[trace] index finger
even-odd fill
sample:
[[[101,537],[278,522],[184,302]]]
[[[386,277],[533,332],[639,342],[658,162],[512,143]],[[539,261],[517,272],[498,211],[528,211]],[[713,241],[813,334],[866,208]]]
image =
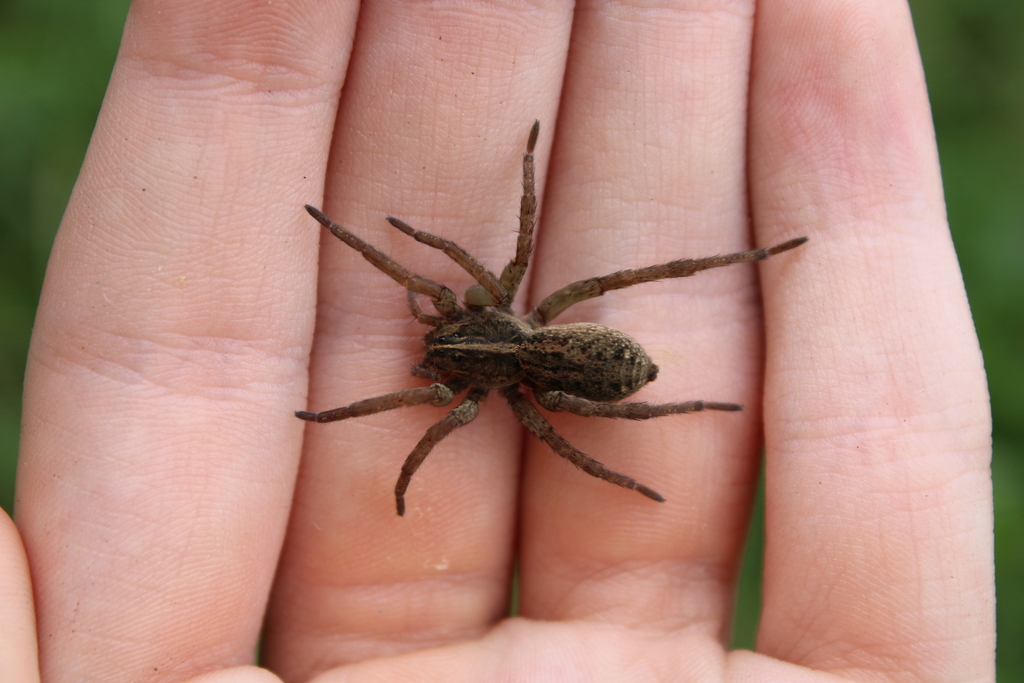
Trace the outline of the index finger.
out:
[[[300,206],[322,193],[328,147],[356,9],[353,4],[310,2],[142,2],[131,7],[119,56],[87,157],[52,252],[34,331],[27,373],[17,512],[34,574],[43,672],[52,680],[141,680],[149,676],[182,676],[251,660],[288,513],[302,430],[291,411],[302,401],[314,315],[317,234],[310,230]]]

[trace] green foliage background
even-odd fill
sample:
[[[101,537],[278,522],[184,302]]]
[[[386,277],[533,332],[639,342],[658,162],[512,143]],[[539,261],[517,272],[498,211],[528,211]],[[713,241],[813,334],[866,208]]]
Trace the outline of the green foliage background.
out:
[[[999,680],[1024,682],[1024,493],[1024,39],[1024,3],[1017,0],[915,0],[911,2],[926,69],[940,149],[951,226],[986,361],[993,406],[999,637]],[[22,379],[29,336],[49,249],[85,152],[116,53],[127,5],[126,0],[0,0],[0,505],[11,511],[19,428]],[[758,610],[762,520],[756,517],[743,570],[734,639],[737,646],[752,647]]]

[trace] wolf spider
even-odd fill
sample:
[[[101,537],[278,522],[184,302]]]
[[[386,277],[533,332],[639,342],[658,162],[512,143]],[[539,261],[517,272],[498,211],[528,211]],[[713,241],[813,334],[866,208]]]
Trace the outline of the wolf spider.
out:
[[[443,407],[468,388],[467,396],[441,420],[430,427],[406,460],[395,487],[397,514],[405,515],[404,496],[410,480],[435,445],[454,430],[474,420],[479,404],[493,388],[500,391],[526,429],[584,472],[664,503],[664,498],[649,487],[609,469],[562,438],[520,390],[520,384],[529,388],[540,405],[551,411],[563,410],[579,415],[639,420],[704,410],[737,411],[743,407],[732,403],[693,401],[655,405],[642,402],[617,403],[656,378],[658,369],[637,341],[615,329],[586,322],[548,326],[551,320],[574,304],[614,290],[661,279],[685,277],[707,269],[760,260],[804,244],[806,237],[795,238],[773,247],[699,259],[684,259],[573,282],[548,296],[526,316],[518,319],[510,309],[526,270],[532,246],[537,207],[533,150],[539,133],[539,122],[532,124],[523,161],[523,189],[516,253],[498,278],[455,242],[413,228],[395,217],[386,218],[391,225],[420,242],[444,252],[478,282],[467,290],[463,307],[450,288],[411,272],[310,205],[304,207],[315,219],[381,271],[407,289],[408,305],[416,320],[433,328],[425,336],[425,360],[412,368],[412,376],[434,382],[428,386],[405,389],[323,412],[296,411],[295,416],[311,422],[329,422],[427,403]],[[418,294],[429,297],[438,315],[426,314],[418,304]]]

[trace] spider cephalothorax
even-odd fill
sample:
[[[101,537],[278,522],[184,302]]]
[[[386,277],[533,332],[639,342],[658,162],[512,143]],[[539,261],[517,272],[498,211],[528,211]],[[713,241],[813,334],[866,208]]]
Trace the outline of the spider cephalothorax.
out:
[[[440,421],[430,428],[406,460],[395,488],[398,515],[405,514],[404,495],[413,474],[436,444],[455,429],[476,418],[479,403],[493,389],[500,390],[528,431],[587,473],[626,488],[633,489],[658,502],[665,501],[657,492],[625,475],[614,472],[562,439],[518,387],[527,386],[541,405],[551,411],[563,410],[584,416],[642,419],[707,410],[738,411],[738,404],[700,401],[654,405],[641,402],[616,403],[656,378],[658,369],[638,342],[618,330],[590,323],[547,325],[556,316],[575,303],[644,282],[692,275],[702,270],[763,259],[799,246],[808,238],[796,238],[773,247],[699,259],[685,259],[578,281],[552,293],[521,320],[510,309],[528,264],[536,216],[533,152],[539,131],[539,122],[533,123],[523,159],[523,184],[517,252],[498,278],[454,242],[415,229],[393,217],[386,219],[395,227],[423,243],[443,251],[479,282],[467,290],[463,307],[452,290],[429,279],[412,273],[308,204],[306,210],[337,237],[363,255],[369,262],[407,289],[410,309],[417,320],[434,328],[426,334],[424,362],[413,367],[413,376],[434,381],[429,386],[407,389],[319,413],[296,411],[296,417],[313,422],[329,422],[425,403],[443,407],[468,388],[467,396]],[[423,313],[416,296],[429,296],[438,315]]]

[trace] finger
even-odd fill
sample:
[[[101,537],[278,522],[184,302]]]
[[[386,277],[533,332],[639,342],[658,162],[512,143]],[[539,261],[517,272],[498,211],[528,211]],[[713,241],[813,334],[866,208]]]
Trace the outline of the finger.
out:
[[[16,527],[6,512],[0,511],[0,679],[6,683],[36,683],[40,680],[32,586],[25,551]]]
[[[764,605],[758,649],[789,661],[854,676],[958,680],[991,680],[994,648],[988,403],[980,354],[944,214],[940,178],[923,77],[908,9],[903,3],[837,1],[817,3],[774,1],[760,5],[752,96],[751,159],[754,218],[762,241],[809,233],[808,248],[783,267],[766,272],[764,282],[768,336],[766,409],[767,469],[767,540]]]
[[[756,474],[760,353],[760,322],[754,266],[742,265],[617,291],[573,307],[554,323],[589,321],[613,326],[638,339],[661,369],[657,380],[634,398],[653,403],[705,400],[744,404],[745,412],[666,417],[640,424],[553,414],[551,423],[571,443],[606,466],[656,490],[666,499],[664,505],[582,474],[543,445],[531,443],[525,472],[521,610],[524,615],[549,619],[596,618],[628,624],[651,622],[666,630],[696,625],[717,637],[724,635],[732,600],[733,582]],[[690,3],[637,10],[621,4],[587,3],[577,10],[557,142],[553,155],[532,295],[535,302],[575,279],[682,258],[728,253],[748,247],[744,169],[746,91],[753,3]]]
[[[34,331],[27,374],[18,513],[35,573],[43,669],[52,680],[144,680],[188,675],[251,660],[285,525],[302,431],[291,412],[304,395],[306,359],[312,335],[316,243],[303,221],[302,203],[319,194],[355,7],[338,3],[151,2],[132,4],[119,57],[82,172],[54,246]]]
[[[326,666],[474,637],[506,613],[514,534],[520,429],[500,398],[482,402],[478,419],[438,444],[416,472],[405,495],[405,516],[397,517],[394,491],[405,457],[449,408],[413,407],[331,424],[309,424],[291,525],[271,607],[264,652],[268,664],[287,679],[304,679]],[[410,271],[447,285],[460,294],[476,281],[445,255],[416,242],[384,221],[388,216],[457,243],[497,275],[515,251],[524,153],[533,119],[542,119],[538,158],[544,158],[551,135],[569,29],[570,9],[558,3],[526,9],[500,3],[430,4],[396,2],[364,5],[335,133],[324,213]],[[400,285],[325,232],[320,267],[319,313],[307,410],[322,411],[424,383],[409,376],[409,366],[422,361],[424,326],[413,320]]]

